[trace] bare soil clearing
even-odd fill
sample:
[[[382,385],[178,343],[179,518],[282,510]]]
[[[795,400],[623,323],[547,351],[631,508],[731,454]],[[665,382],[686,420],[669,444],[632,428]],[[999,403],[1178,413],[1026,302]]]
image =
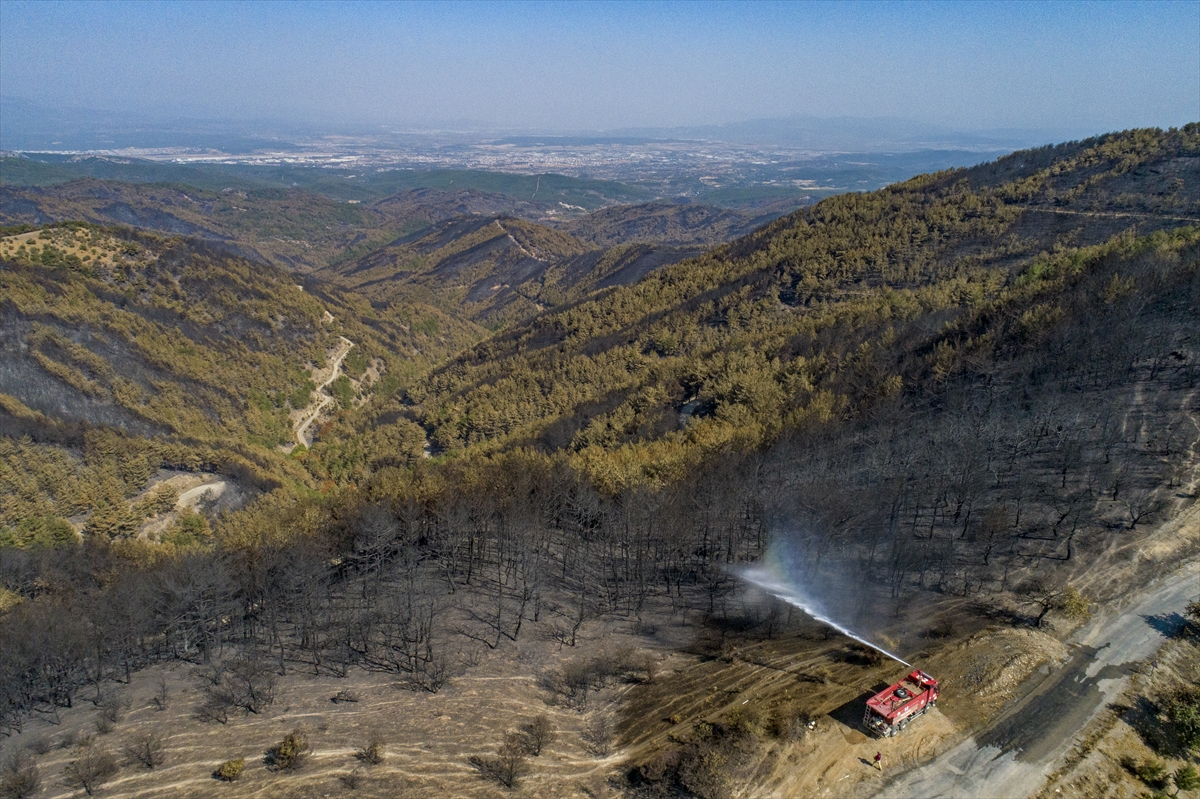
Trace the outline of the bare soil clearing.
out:
[[[805,634],[729,648],[717,658],[678,654],[669,659],[672,669],[651,684],[633,687],[622,711],[621,731],[626,763],[642,763],[658,748],[687,737],[696,723],[712,723],[743,713],[765,722],[790,708],[815,719],[815,727],[796,740],[761,736],[762,746],[751,762],[742,765],[733,783],[737,797],[843,796],[877,790],[893,769],[915,766],[962,735],[984,713],[993,712],[1011,698],[1028,675],[1066,657],[1065,647],[1051,636],[1038,631],[988,628],[959,643],[936,644],[918,655],[918,665],[938,675],[944,690],[937,708],[916,720],[898,737],[883,740],[867,735],[861,724],[866,699],[908,670],[890,659],[873,666],[861,660],[846,639],[815,629]],[[875,752],[884,754],[885,770],[881,773],[872,765]]]
[[[63,712],[60,726],[35,719],[22,734],[3,741],[4,754],[47,738],[55,748],[38,759],[46,798],[75,796],[62,780],[65,767],[80,754],[78,745],[60,748],[61,742],[93,735],[93,743],[118,753],[135,732],[150,731],[169,735],[165,765],[150,772],[128,765],[97,793],[106,797],[319,797],[351,794],[340,778],[358,768],[362,780],[352,795],[368,797],[493,797],[513,794],[482,778],[467,760],[470,755],[492,756],[508,731],[516,730],[540,713],[548,716],[557,734],[540,756],[530,758],[530,773],[521,781],[518,795],[543,798],[593,796],[613,778],[620,763],[618,755],[596,756],[581,734],[594,714],[610,712],[630,688],[619,684],[593,695],[584,711],[548,705],[549,694],[539,685],[538,675],[556,664],[615,645],[638,643],[635,637],[610,629],[607,634],[571,650],[547,641],[523,640],[519,646],[493,651],[436,694],[414,692],[396,685],[395,676],[354,671],[349,679],[292,672],[281,682],[275,703],[264,714],[231,716],[227,724],[200,722],[194,715],[203,698],[199,666],[156,667],[137,673],[126,688],[132,709],[109,735],[97,735],[95,723],[101,713],[86,699]],[[308,762],[296,772],[272,773],[264,762],[264,753],[295,727],[304,730],[313,748]],[[376,733],[386,742],[386,757],[379,765],[363,765],[354,755]],[[247,766],[237,783],[220,783],[211,775],[222,761],[245,757]],[[165,676],[172,697],[167,711],[157,711],[151,702]],[[336,693],[350,688],[358,693],[358,702],[331,702]]]

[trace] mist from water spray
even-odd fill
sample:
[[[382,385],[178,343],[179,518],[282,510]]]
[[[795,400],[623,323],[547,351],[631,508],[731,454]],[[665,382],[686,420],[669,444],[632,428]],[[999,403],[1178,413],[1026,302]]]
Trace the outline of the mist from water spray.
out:
[[[912,664],[852,631],[842,624],[829,617],[815,600],[804,594],[800,587],[784,580],[772,569],[761,567],[750,567],[739,570],[738,574],[741,579],[766,591],[781,600],[800,609],[816,620],[832,627],[847,636],[911,668]]]

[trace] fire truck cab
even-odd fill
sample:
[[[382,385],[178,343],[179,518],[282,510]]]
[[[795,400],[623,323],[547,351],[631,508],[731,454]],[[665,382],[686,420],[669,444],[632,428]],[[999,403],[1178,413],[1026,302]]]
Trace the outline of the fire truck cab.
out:
[[[890,737],[903,730],[912,719],[927,712],[936,705],[938,694],[938,681],[922,671],[914,670],[908,676],[867,700],[863,723],[868,730],[882,737]]]

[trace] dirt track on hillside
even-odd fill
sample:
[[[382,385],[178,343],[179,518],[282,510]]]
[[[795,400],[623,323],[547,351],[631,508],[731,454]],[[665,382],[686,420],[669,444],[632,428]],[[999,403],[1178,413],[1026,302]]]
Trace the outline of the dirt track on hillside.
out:
[[[324,392],[326,388],[341,375],[341,365],[350,350],[354,345],[349,339],[339,336],[343,344],[331,360],[330,375],[321,383],[317,387],[314,392],[315,408],[312,401],[308,407],[294,425],[294,437],[298,445],[311,446],[311,439],[307,438],[307,430],[316,420],[324,409],[334,401],[332,396]]]

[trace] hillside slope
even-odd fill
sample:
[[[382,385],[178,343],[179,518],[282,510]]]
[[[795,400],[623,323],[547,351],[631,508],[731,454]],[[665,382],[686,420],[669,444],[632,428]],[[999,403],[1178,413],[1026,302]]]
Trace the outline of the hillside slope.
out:
[[[402,304],[373,309],[356,298],[325,289],[313,296],[284,271],[215,250],[196,240],[74,224],[0,238],[0,410],[5,498],[0,505],[0,528],[36,516],[70,517],[103,502],[112,504],[139,491],[157,467],[208,468],[241,475],[259,487],[309,484],[312,478],[297,461],[284,458],[276,449],[294,439],[291,415],[310,405],[312,378],[344,336],[356,344],[351,377],[373,376],[358,382],[360,396],[397,389],[409,378],[478,337],[475,329],[420,304]],[[126,472],[120,481],[106,485],[81,481],[97,445]]]
[[[538,221],[547,218],[554,209],[541,203],[517,198],[506,194],[467,188],[452,190],[425,188],[418,188],[397,193],[374,202],[370,207],[390,217],[421,220],[429,224],[441,222],[457,216],[515,217],[531,221]]]
[[[422,215],[413,215],[410,208],[373,208],[334,200],[322,195],[298,189],[204,190],[177,184],[136,184],[86,179],[45,187],[0,186],[0,225],[40,225],[73,220],[105,225],[125,225],[168,234],[188,235],[223,243],[225,249],[302,272],[317,269],[350,249],[424,227],[429,221]]]
[[[181,184],[115,182],[88,178],[47,186],[0,185],[0,225],[42,225],[73,220],[105,225],[126,225],[162,233],[192,236],[218,242],[229,252],[269,260],[273,264],[304,273],[332,265],[339,268],[394,240],[457,217],[515,218],[531,222],[552,223],[568,234],[578,235],[587,250],[636,243],[672,248],[696,248],[729,240],[779,216],[783,210],[755,215],[705,206],[653,203],[601,209],[574,222],[563,222],[563,209],[497,192],[470,188],[454,189],[412,188],[366,204],[342,201],[301,188],[226,188],[215,192]]]
[[[561,224],[559,228],[597,247],[639,242],[679,247],[701,245],[712,246],[742,236],[792,210],[795,206],[764,213],[752,213],[699,204],[657,202],[631,206],[613,206]]]
[[[901,352],[918,354],[935,345],[937,331],[993,302],[1025,272],[1065,249],[1098,245],[1121,233],[1142,234],[1186,226],[1200,221],[1199,132],[1195,124],[1177,132],[1138,131],[1011,155],[991,165],[922,177],[878,192],[833,197],[696,259],[658,270],[642,281],[534,320],[484,343],[440,371],[414,399],[419,413],[445,447],[484,442],[531,442],[553,427],[575,450],[598,444],[608,447],[666,435],[682,440],[700,433],[678,431],[678,411],[688,405],[706,433],[721,438],[768,435],[826,393],[857,404],[862,394],[919,379],[911,359],[901,365]],[[869,371],[871,388],[858,385]]]
[[[530,318],[548,307],[579,298],[596,288],[633,283],[656,268],[695,255],[699,248],[681,249],[644,244],[595,248],[559,230],[511,217],[460,216],[449,219],[354,260],[339,262],[314,275],[377,301],[409,296],[493,328]]]

